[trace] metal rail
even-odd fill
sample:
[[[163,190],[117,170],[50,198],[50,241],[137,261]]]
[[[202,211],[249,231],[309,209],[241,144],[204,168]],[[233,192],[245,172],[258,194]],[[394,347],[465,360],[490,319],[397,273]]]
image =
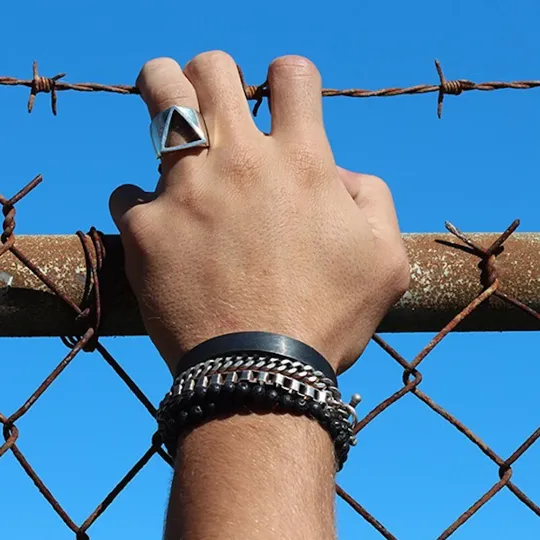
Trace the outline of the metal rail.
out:
[[[483,259],[474,249],[459,243],[456,236],[448,234],[405,234],[404,241],[410,257],[412,282],[410,289],[389,313],[380,326],[379,332],[433,332],[439,330],[496,279],[500,280],[500,290],[505,295],[517,299],[530,309],[540,312],[540,233],[523,233],[510,236],[494,259]],[[69,336],[81,334],[69,307],[10,252],[6,252],[0,259],[0,337]],[[16,245],[70,300],[82,307],[92,281],[80,236],[22,236],[17,236]],[[99,276],[102,315],[100,335],[144,335],[145,331],[138,312],[137,305],[124,274],[122,246],[118,235],[103,235],[105,254]],[[538,330],[538,320],[494,294],[460,323],[456,331]],[[472,234],[466,236],[474,243],[487,248],[501,235],[493,234]]]

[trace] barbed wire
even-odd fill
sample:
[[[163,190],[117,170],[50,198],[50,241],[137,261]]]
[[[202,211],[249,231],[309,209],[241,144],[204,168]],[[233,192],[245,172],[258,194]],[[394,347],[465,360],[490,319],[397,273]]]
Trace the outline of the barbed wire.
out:
[[[435,64],[439,80],[439,84],[423,84],[405,87],[391,87],[375,90],[355,88],[347,89],[339,89],[323,88],[322,97],[350,97],[357,98],[388,97],[434,93],[438,93],[437,108],[438,118],[442,117],[445,95],[459,95],[465,92],[474,91],[480,91],[484,92],[507,89],[522,90],[528,90],[540,87],[540,80],[500,81],[494,81],[478,83],[465,79],[447,80],[445,76],[439,61],[435,59]],[[126,95],[139,95],[140,91],[136,86],[126,85],[109,85],[97,83],[69,83],[62,80],[67,73],[60,73],[52,77],[44,77],[39,74],[38,63],[34,61],[32,79],[21,79],[5,76],[0,76],[0,86],[22,86],[30,88],[30,94],[28,102],[28,111],[32,112],[37,94],[42,93],[51,93],[51,106],[53,114],[57,115],[57,92],[70,90],[81,92],[105,92]],[[239,70],[246,98],[256,102],[252,112],[256,116],[264,99],[269,97],[270,92],[267,81],[258,86],[246,84],[240,68]]]

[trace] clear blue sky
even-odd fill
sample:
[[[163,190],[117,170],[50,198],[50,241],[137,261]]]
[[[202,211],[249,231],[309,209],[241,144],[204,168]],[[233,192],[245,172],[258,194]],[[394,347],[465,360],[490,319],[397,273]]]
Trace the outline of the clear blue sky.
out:
[[[0,74],[30,79],[32,60],[37,59],[44,75],[65,71],[70,82],[133,83],[143,62],[166,54],[184,63],[200,51],[219,48],[233,54],[251,84],[263,82],[268,64],[275,56],[294,52],[310,57],[321,70],[325,86],[370,88],[437,82],[433,61],[438,56],[449,78],[481,80],[540,79],[538,28],[540,5],[536,0],[457,0],[440,4],[431,0],[328,3],[277,0],[271,3],[138,1],[44,2],[3,2]],[[539,157],[540,90],[475,93],[447,98],[443,121],[436,119],[436,95],[360,100],[336,97],[325,102],[326,123],[337,161],[346,167],[383,176],[392,188],[404,232],[442,231],[445,219],[468,231],[502,231],[516,216],[522,219],[522,231],[540,231],[537,205]],[[19,88],[0,88],[0,192],[9,196],[39,172],[46,182],[19,207],[17,232],[25,234],[61,234],[96,226],[107,233],[115,230],[107,209],[108,194],[120,183],[133,182],[150,189],[156,181],[156,162],[152,154],[145,108],[138,97],[60,93],[58,118],[51,115],[48,96],[38,95],[33,115],[26,114],[27,90]],[[364,430],[339,481],[400,540],[433,540],[498,479],[497,468],[461,435],[412,396],[407,396]],[[80,524],[147,448],[154,423],[105,363],[96,354],[79,357],[20,423],[20,448],[75,521]],[[469,426],[505,458],[538,426],[538,335],[502,334],[451,335],[423,364],[424,390]],[[93,540],[159,540],[170,476],[170,469],[156,457],[88,532]],[[35,489],[10,454],[0,459],[0,537],[17,539],[62,540],[74,537]],[[0,340],[0,411],[8,415],[22,403],[66,352],[59,340]],[[540,519],[504,490],[453,537],[457,540],[531,540],[540,538]],[[394,361],[373,346],[341,382],[345,395],[358,390],[363,396],[361,415],[401,387],[401,373]],[[169,385],[168,373],[146,338],[103,340],[156,405]],[[514,481],[534,500],[540,501],[540,447],[536,444],[515,467]],[[339,527],[341,540],[376,540],[380,536],[349,508],[339,502]],[[409,359],[431,338],[428,334],[386,337]],[[268,123],[266,110],[261,116],[261,127]]]

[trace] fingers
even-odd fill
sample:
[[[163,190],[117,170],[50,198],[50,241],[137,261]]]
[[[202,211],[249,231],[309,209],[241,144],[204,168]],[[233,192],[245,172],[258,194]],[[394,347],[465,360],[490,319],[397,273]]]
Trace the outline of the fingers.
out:
[[[342,182],[371,226],[373,232],[376,237],[385,240],[392,241],[401,240],[398,220],[392,196],[390,190],[385,182],[376,176],[355,173],[338,166],[338,172]]]
[[[229,55],[221,51],[212,51],[198,55],[185,66],[184,72],[192,84],[197,94],[201,112],[206,122],[212,147],[220,146],[225,142],[233,141],[239,138],[259,136],[261,135],[254,122],[247,102],[236,63]]]
[[[198,104],[196,92],[176,61],[169,58],[157,58],[146,63],[143,67],[137,79],[137,86],[141,92],[141,95],[148,107],[149,113],[152,118],[158,113],[174,105],[181,105],[189,107],[198,108]]]
[[[151,118],[155,117],[158,113],[169,108],[174,105],[178,105],[193,108],[199,111],[199,105],[195,90],[176,62],[169,58],[159,58],[147,62],[143,67],[137,79],[137,85],[148,108]],[[181,160],[185,172],[195,160],[207,151],[203,148],[194,148],[189,150],[164,154],[162,158],[163,173],[167,172]]]
[[[313,138],[313,136],[324,135],[324,129],[322,115],[321,78],[317,69],[308,59],[298,56],[285,56],[273,61],[269,68],[268,79],[270,94],[272,117],[272,135],[289,139],[296,138],[300,136]]]

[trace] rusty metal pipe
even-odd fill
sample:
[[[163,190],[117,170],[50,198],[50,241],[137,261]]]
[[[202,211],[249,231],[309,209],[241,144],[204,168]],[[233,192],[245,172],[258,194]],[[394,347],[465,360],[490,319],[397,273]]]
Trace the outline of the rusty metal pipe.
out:
[[[404,241],[410,257],[412,281],[409,292],[395,305],[380,326],[379,332],[430,332],[439,330],[484,289],[481,278],[482,270],[479,257],[457,243],[456,238],[448,234],[405,234]],[[81,331],[74,321],[74,312],[60,300],[10,252],[0,257],[0,337],[69,336]],[[87,277],[85,258],[80,239],[76,235],[66,236],[17,236],[16,246],[78,306],[83,299]],[[118,235],[105,235],[103,239],[107,254],[100,275],[103,318],[100,335],[141,335],[145,333],[134,298],[124,274],[122,246]],[[496,265],[502,291],[520,300],[534,310],[540,312],[540,233],[513,234],[505,243],[503,252],[497,256]],[[539,330],[539,321],[496,297],[492,297],[458,326],[459,331]],[[499,235],[494,234],[471,234],[470,238],[487,248]]]

